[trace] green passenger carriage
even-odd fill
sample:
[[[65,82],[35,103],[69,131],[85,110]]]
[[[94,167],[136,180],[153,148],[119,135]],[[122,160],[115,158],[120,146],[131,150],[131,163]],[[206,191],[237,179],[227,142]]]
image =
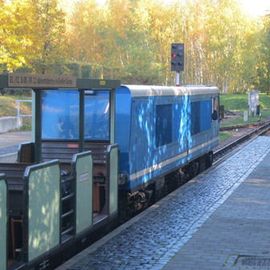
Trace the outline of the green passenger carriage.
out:
[[[0,269],[51,269],[91,243],[100,232],[108,230],[108,224],[113,227],[116,223],[118,208],[117,202],[118,184],[118,148],[114,141],[114,108],[115,88],[119,86],[120,82],[116,80],[106,80],[76,79],[72,77],[63,76],[57,77],[41,75],[17,74],[0,74],[0,88],[33,88],[32,125],[32,142],[22,144],[18,152],[17,163],[0,163],[0,170],[0,190]],[[84,121],[100,121],[100,130],[90,130]],[[104,115],[96,115],[94,110],[96,105],[104,107]]]

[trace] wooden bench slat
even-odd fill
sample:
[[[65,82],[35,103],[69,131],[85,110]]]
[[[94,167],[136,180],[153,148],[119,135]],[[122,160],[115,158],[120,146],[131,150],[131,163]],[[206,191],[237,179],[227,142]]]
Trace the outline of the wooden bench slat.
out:
[[[41,154],[42,160],[47,161],[53,159],[59,159],[61,163],[62,162],[70,162],[74,154],[79,153],[79,148],[75,145],[79,143],[73,142],[50,141],[43,141],[42,143],[41,150]],[[85,142],[84,145],[84,149],[85,151],[89,151],[89,149],[92,153],[93,160],[94,164],[106,164],[106,156],[107,148],[109,144],[108,142],[104,143],[100,142],[94,143],[96,142]]]

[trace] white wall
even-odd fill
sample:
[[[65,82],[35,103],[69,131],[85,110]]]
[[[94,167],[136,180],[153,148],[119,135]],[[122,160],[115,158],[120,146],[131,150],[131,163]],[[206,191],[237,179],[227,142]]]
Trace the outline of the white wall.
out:
[[[22,127],[22,119],[19,117],[0,117],[0,133],[9,132],[7,131],[18,129],[21,127]]]

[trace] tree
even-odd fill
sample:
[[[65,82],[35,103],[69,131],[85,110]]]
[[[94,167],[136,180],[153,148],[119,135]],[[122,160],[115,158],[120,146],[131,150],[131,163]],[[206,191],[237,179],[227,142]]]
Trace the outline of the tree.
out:
[[[25,23],[24,15],[24,9],[25,1],[15,1],[11,3],[1,2],[0,17],[0,65],[1,63],[0,71],[6,70],[11,71],[17,68],[27,64],[27,55],[29,52],[31,42],[27,34],[29,30],[29,25]]]
[[[171,43],[177,41],[181,41],[182,37],[181,28],[182,15],[179,11],[179,7],[178,4],[166,5],[160,1],[152,1],[141,0],[138,3],[133,16],[136,31],[141,32],[144,38],[143,42],[146,46],[139,46],[152,54],[146,59],[152,64],[149,70],[150,74],[157,74],[156,78],[153,78],[156,83],[163,84],[171,83],[172,79],[172,74],[170,70],[170,64],[171,58],[170,53]]]
[[[27,7],[29,19],[28,19],[31,26],[30,33],[30,37],[32,44],[31,48],[32,52],[28,60],[33,69],[38,72],[45,73],[53,70],[55,65],[63,63],[66,55],[65,15],[62,10],[58,9],[58,0],[27,0]]]
[[[69,46],[69,54],[75,59],[80,62],[99,63],[103,61],[103,47],[101,34],[104,27],[104,21],[103,10],[97,5],[95,0],[81,1],[76,2],[75,8],[70,20],[70,25],[68,34],[69,36],[69,42],[71,46]]]
[[[88,66],[88,75],[91,69],[91,76],[116,78],[128,83],[159,84],[173,84],[174,74],[170,70],[170,47],[172,42],[183,42],[185,46],[185,61],[184,82],[188,84],[214,84],[224,91],[243,91],[256,86],[269,90],[270,73],[269,32],[270,26],[269,19],[264,18],[264,24],[244,16],[236,0],[195,0],[183,1],[175,0],[168,4],[161,0],[108,0],[105,6],[99,6],[95,0],[77,0],[72,16],[66,16],[58,5],[58,0],[15,0],[7,2],[0,0],[2,4],[0,10],[0,70],[31,69],[35,72],[52,72],[56,73],[71,72],[75,73],[79,76],[82,70],[86,76],[83,66]]]
[[[255,43],[248,46],[246,42],[256,42],[252,37],[257,29],[257,25],[243,15],[239,6],[235,0],[207,0],[197,1],[189,2],[185,8],[184,27],[184,41],[186,45],[187,57],[186,69],[185,73],[187,82],[191,82],[197,84],[214,84],[224,91],[242,91],[247,88],[253,83],[256,72],[256,60],[254,52],[251,48]],[[247,74],[243,74],[243,70],[247,70],[249,68]]]
[[[263,19],[263,28],[260,33],[261,38],[259,39],[260,41],[260,53],[258,59],[258,66],[257,70],[258,74],[258,83],[257,85],[260,89],[268,94],[270,94],[270,46],[270,15],[266,15]]]
[[[62,62],[65,55],[65,14],[58,8],[57,0],[15,0],[10,3],[4,5],[0,12],[0,35],[2,41],[0,48],[0,63],[5,64],[8,70],[15,70],[20,67],[25,66],[33,69],[33,71],[45,73],[52,69],[52,66],[60,62]]]

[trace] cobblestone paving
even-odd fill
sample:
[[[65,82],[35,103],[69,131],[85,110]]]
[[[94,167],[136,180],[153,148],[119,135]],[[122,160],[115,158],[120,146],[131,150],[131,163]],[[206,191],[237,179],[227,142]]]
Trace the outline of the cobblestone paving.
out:
[[[130,270],[161,269],[192,236],[198,229],[208,218],[229,196],[245,179],[270,150],[270,137],[259,137],[251,143],[247,145],[240,151],[215,168],[206,172],[174,192],[150,209],[148,209],[147,215],[143,215],[141,219],[134,223],[100,247],[94,252],[85,256],[66,269],[73,270],[110,270]]]

